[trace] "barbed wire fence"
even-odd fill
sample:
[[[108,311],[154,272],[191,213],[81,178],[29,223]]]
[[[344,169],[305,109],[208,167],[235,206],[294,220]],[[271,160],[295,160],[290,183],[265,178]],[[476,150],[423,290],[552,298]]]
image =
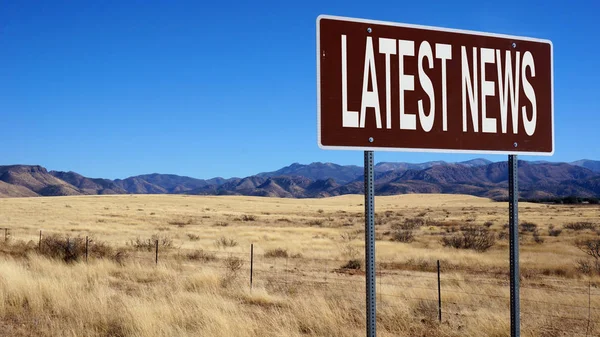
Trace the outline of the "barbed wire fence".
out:
[[[144,266],[156,266],[162,263],[185,263],[195,268],[210,268],[248,278],[247,286],[251,289],[259,287],[282,293],[297,293],[305,289],[319,289],[344,296],[343,300],[358,307],[364,306],[365,285],[364,274],[360,267],[345,265],[349,262],[341,259],[305,257],[301,255],[258,253],[256,245],[235,248],[239,251],[231,251],[226,248],[210,250],[200,249],[185,251],[171,248],[157,240],[149,241],[141,248],[128,247],[126,259]],[[382,268],[391,265],[388,261],[377,265],[377,288],[378,310],[408,310],[431,321],[448,322],[466,319],[483,319],[492,313],[505,312],[508,320],[508,306],[510,301],[508,276],[470,275],[459,275],[453,271],[445,272],[443,264],[438,263],[438,272]],[[600,336],[600,289],[590,281],[574,279],[562,279],[545,276],[534,281],[523,279],[521,285],[521,311],[523,329],[540,329],[546,331],[548,336]],[[0,227],[0,243],[9,244],[19,241],[38,251],[43,247],[44,239],[50,237],[66,237],[65,247],[80,245],[79,249],[84,249],[82,263],[104,258],[93,249],[97,236],[91,234],[77,241],[58,231],[41,231],[37,232]],[[528,323],[535,320],[543,323],[532,327]]]

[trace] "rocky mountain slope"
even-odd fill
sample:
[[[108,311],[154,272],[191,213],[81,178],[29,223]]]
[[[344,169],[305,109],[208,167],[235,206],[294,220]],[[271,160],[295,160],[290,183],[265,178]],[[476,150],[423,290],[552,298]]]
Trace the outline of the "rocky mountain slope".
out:
[[[314,163],[306,165],[296,163],[276,171],[263,173],[243,178],[215,178],[206,180],[167,174],[150,174],[114,180],[86,177],[74,172],[47,171],[44,167],[23,165],[0,166],[0,197],[60,196],[71,195],[118,194],[182,194],[205,195],[241,195],[296,198],[321,197],[363,193],[362,173],[364,168],[357,166],[344,166],[331,163]],[[498,199],[507,198],[508,166],[506,162],[493,163],[483,159],[475,159],[470,161],[457,163],[431,162],[418,164],[402,163],[380,163],[376,165],[375,187],[377,195],[388,195],[410,193],[444,193],[467,194]],[[600,197],[600,173],[592,170],[598,162],[584,160],[573,163],[530,162],[519,161],[519,185],[521,198],[547,198],[573,196],[584,197]]]

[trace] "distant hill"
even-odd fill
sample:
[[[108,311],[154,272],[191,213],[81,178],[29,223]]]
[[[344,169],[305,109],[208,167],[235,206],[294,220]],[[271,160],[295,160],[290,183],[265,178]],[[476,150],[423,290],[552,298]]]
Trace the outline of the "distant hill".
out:
[[[83,194],[123,194],[128,192],[119,186],[114,182],[108,179],[100,179],[88,178],[74,172],[49,171],[49,173],[55,177],[64,181],[76,188]]]
[[[350,182],[363,175],[363,168],[358,166],[349,165],[343,166],[331,163],[320,163],[316,162],[308,165],[304,165],[297,163],[291,165],[272,172],[259,173],[257,176],[262,177],[289,176],[300,176],[315,180],[322,180],[332,178],[338,183],[343,184]]]
[[[439,166],[452,165],[444,161],[430,161],[432,162],[419,163],[417,164],[401,162],[382,162],[375,165],[375,170],[379,172],[391,171],[402,170],[421,170],[429,168],[435,166]],[[491,164],[492,162],[488,160],[480,158],[462,162],[454,163],[453,164],[462,166],[471,167],[483,166]]]
[[[14,194],[21,194],[25,193],[29,195],[33,194],[45,196],[62,195],[77,195],[82,194],[78,189],[66,182],[60,179],[55,177],[44,168],[36,165],[12,165],[8,166],[0,166],[0,181],[14,186],[10,189],[6,188],[9,197]]]
[[[159,174],[155,173],[127,178],[123,180],[118,179],[114,181],[115,184],[129,193],[147,194],[176,193],[181,193],[186,192],[213,184],[217,184],[217,182],[208,182],[204,180],[188,177],[169,174]]]
[[[296,163],[275,171],[262,173],[244,178],[215,178],[207,180],[168,174],[149,174],[114,180],[86,177],[74,172],[48,171],[40,166],[20,165],[0,166],[0,197],[18,197],[96,194],[181,194],[204,195],[240,195],[295,198],[322,197],[363,193],[363,167],[349,165],[345,166],[329,163],[313,163],[306,165]],[[387,195],[411,193],[443,193],[466,194],[497,199],[507,198],[508,174],[508,162],[495,163],[482,159],[475,159],[466,162],[452,163],[437,161],[418,164],[404,163],[380,163],[376,165],[375,190],[378,195]],[[519,181],[520,197],[530,199],[552,198],[573,196],[582,197],[600,197],[600,173],[586,167],[595,168],[595,161],[584,160],[573,163],[529,162],[519,161]]]
[[[572,162],[571,165],[573,165],[583,167],[591,170],[595,172],[599,172],[600,174],[600,161],[588,160],[580,160],[578,161]]]

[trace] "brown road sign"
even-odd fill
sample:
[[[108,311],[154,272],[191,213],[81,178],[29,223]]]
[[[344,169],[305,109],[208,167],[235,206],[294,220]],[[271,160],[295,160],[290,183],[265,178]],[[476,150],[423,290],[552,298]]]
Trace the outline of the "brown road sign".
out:
[[[552,155],[554,151],[553,100],[553,72],[552,43],[546,40],[347,18],[320,16],[317,20],[318,143],[322,149],[423,151]]]

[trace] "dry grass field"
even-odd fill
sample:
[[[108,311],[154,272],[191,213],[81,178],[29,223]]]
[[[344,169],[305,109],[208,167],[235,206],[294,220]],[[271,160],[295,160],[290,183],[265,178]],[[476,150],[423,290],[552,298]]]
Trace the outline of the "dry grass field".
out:
[[[5,242],[0,231],[0,336],[283,336],[364,336],[363,196],[346,196],[323,199],[292,199],[158,195],[99,196],[0,199],[0,227],[8,228]],[[507,204],[463,195],[406,195],[376,198],[378,325],[378,336],[509,336]],[[592,244],[600,239],[600,207],[596,205],[551,205],[520,203],[521,232],[522,336],[600,336],[600,268],[595,257],[575,245],[583,239]],[[442,322],[438,322],[437,259],[441,264]],[[250,244],[254,245],[252,290],[250,286]],[[88,263],[82,254],[86,235],[90,238]],[[156,265],[154,242],[159,239],[159,261]]]

